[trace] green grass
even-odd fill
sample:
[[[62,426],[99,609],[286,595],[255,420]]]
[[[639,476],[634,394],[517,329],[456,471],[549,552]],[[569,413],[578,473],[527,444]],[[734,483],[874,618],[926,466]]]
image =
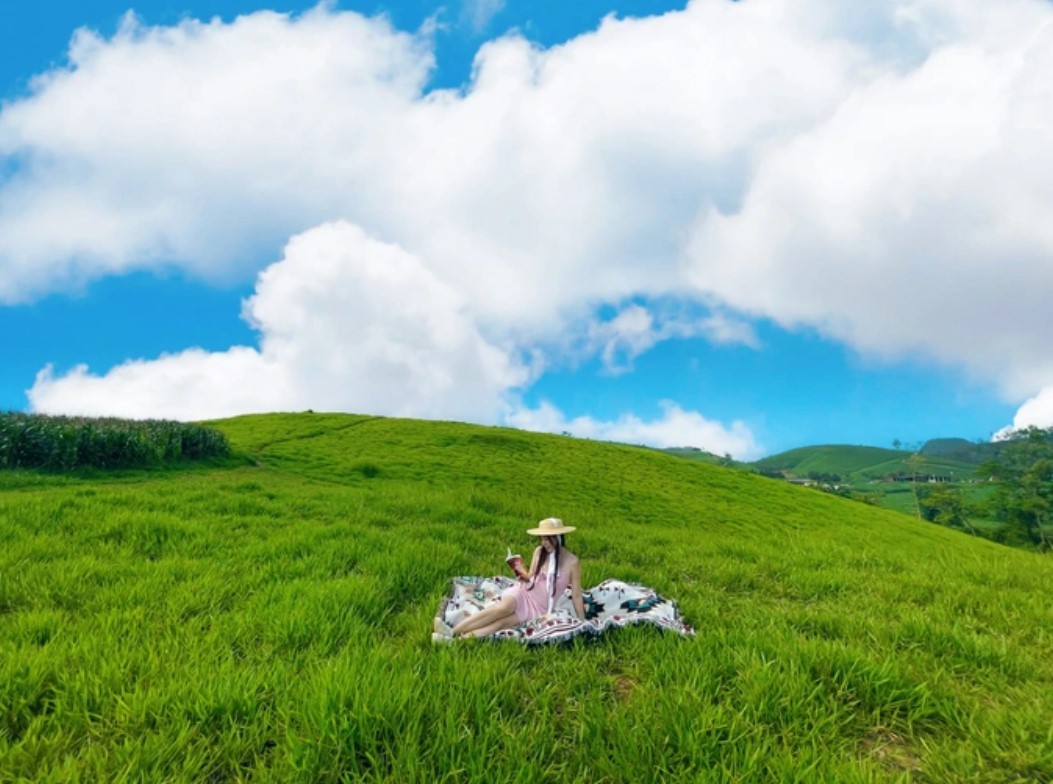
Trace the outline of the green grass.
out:
[[[1024,782],[1053,780],[1053,562],[874,508],[742,472],[682,460],[650,450],[460,424],[309,414],[245,417],[216,423],[243,459],[239,465],[86,477],[0,472],[0,781],[338,782],[579,781]],[[432,646],[429,623],[452,575],[503,573],[505,545],[526,546],[524,529],[552,513],[579,527],[567,542],[582,558],[586,585],[609,576],[648,583],[676,601],[699,634],[692,640],[637,627],[563,647],[530,650],[511,643]]]

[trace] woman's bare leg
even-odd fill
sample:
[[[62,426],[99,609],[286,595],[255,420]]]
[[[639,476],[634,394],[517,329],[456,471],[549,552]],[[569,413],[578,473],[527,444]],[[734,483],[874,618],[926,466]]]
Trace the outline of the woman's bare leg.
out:
[[[469,633],[479,628],[490,625],[510,614],[515,618],[515,597],[506,594],[500,600],[481,611],[464,619],[453,627],[453,635],[457,636]]]
[[[504,616],[485,626],[472,630],[469,634],[476,637],[484,637],[505,629],[510,629],[516,626],[519,622],[518,617],[514,611],[510,614]]]

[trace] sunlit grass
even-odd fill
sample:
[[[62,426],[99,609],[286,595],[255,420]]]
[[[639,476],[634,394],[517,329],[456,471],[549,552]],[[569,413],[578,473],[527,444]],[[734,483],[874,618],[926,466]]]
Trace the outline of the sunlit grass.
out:
[[[652,451],[464,425],[307,414],[242,418],[218,424],[244,459],[240,466],[79,478],[0,473],[0,780],[47,781],[742,781],[1047,781],[1053,779],[1053,571],[1048,558],[995,545],[899,515],[747,474],[684,461]],[[581,555],[586,585],[608,577],[644,582],[677,601],[699,635],[687,640],[646,627],[617,630],[598,640],[533,651],[508,642],[434,647],[429,623],[452,575],[502,573],[505,547],[527,544],[524,528],[553,513],[579,527],[569,543]]]

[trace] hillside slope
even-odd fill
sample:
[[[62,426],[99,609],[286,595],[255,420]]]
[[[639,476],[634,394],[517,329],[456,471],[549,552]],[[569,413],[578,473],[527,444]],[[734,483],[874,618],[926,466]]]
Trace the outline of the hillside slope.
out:
[[[713,781],[1053,781],[1053,602],[1053,562],[884,511],[744,472],[683,460],[652,450],[469,425],[337,415],[246,416],[217,423],[242,457],[242,465],[83,477],[0,473],[0,770],[11,780],[336,781]],[[688,641],[647,628],[621,630],[596,641],[536,651],[509,644],[431,645],[429,623],[452,575],[502,573],[505,546],[527,551],[526,528],[550,514],[578,527],[567,545],[581,556],[586,586],[608,577],[645,582],[676,601],[699,634]]]
[[[844,445],[818,445],[798,448],[764,458],[752,464],[757,468],[792,471],[796,473],[815,471],[846,474],[875,465],[909,457],[909,452],[870,446]]]
[[[759,470],[787,471],[797,476],[806,477],[811,473],[834,474],[845,480],[858,482],[898,475],[909,475],[915,471],[965,479],[973,476],[976,464],[944,455],[940,448],[934,447],[931,453],[922,452],[917,470],[908,461],[914,453],[903,450],[893,450],[869,446],[831,445],[819,445],[799,448],[764,458],[750,465]]]
[[[929,440],[922,446],[920,453],[927,457],[948,459],[977,465],[987,460],[996,459],[1008,442],[1003,441],[995,442],[973,442],[960,438],[939,438]]]

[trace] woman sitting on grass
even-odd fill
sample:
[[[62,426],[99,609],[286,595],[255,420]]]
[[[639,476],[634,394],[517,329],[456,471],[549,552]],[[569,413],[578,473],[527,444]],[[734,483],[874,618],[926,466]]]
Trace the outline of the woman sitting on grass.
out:
[[[567,587],[571,588],[573,606],[578,618],[583,620],[585,616],[582,594],[579,558],[564,547],[564,534],[574,531],[576,527],[566,526],[559,518],[547,518],[526,533],[541,537],[541,542],[534,552],[530,568],[526,575],[520,577],[520,583],[504,593],[498,601],[485,609],[468,617],[451,627],[437,617],[435,624],[435,633],[447,637],[477,636],[484,637],[505,629],[509,629],[533,619],[552,612],[556,602]]]

